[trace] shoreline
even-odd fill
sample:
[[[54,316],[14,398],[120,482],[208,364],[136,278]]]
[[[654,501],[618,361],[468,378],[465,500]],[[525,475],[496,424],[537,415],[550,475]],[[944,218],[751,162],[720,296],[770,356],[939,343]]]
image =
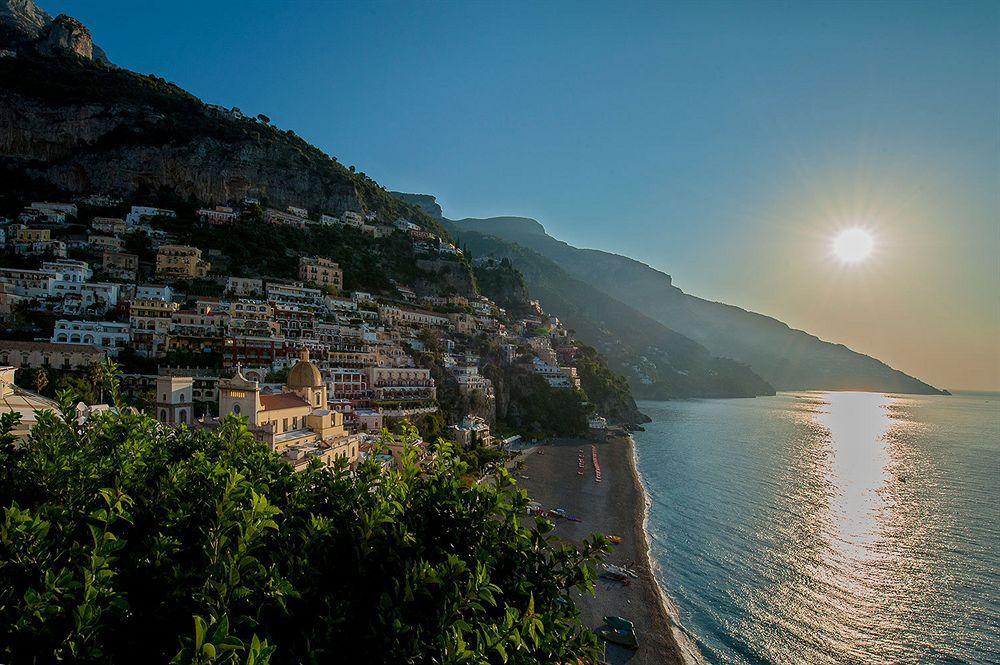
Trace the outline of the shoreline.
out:
[[[690,665],[702,665],[705,661],[692,636],[686,632],[680,622],[679,610],[670,598],[664,586],[658,583],[657,578],[660,568],[659,564],[652,556],[648,526],[651,512],[651,501],[639,470],[637,450],[633,436],[630,432],[626,435],[629,440],[629,448],[633,475],[636,483],[644,499],[643,504],[643,547],[655,587],[659,593],[660,603],[669,621],[672,637],[680,652],[681,661]]]
[[[592,629],[599,628],[605,614],[625,616],[635,624],[640,648],[634,651],[608,643],[604,656],[608,663],[638,664],[691,663],[690,644],[670,610],[669,599],[657,582],[646,529],[649,513],[649,500],[639,474],[633,438],[627,434],[598,441],[583,439],[554,439],[551,444],[524,449],[521,469],[517,473],[518,484],[534,499],[547,509],[561,508],[581,521],[556,520],[555,534],[564,540],[577,542],[594,532],[618,535],[622,540],[606,559],[610,563],[629,565],[638,576],[627,586],[600,577],[596,582],[593,596],[577,593],[576,601],[583,621]],[[602,478],[598,483],[593,465],[591,445],[596,447]],[[578,475],[578,457],[582,449],[585,462],[584,475]]]

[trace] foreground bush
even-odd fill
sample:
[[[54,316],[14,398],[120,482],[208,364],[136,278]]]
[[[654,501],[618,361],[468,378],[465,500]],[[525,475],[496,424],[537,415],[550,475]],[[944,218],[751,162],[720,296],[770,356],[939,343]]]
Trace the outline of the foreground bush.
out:
[[[232,417],[216,432],[164,429],[141,414],[104,414],[81,426],[52,413],[42,414],[28,441],[16,445],[7,433],[14,419],[7,415],[0,426],[0,663],[53,661],[247,663],[343,662],[348,663],[560,663],[593,656],[596,639],[580,623],[569,591],[592,588],[592,557],[603,546],[594,541],[579,550],[555,543],[547,523],[522,522],[527,499],[503,470],[495,480],[469,485],[463,463],[444,445],[435,459],[421,469],[412,453],[404,456],[403,470],[386,472],[370,461],[354,472],[313,468],[298,474],[250,436],[242,422]],[[69,414],[69,395],[59,396]]]

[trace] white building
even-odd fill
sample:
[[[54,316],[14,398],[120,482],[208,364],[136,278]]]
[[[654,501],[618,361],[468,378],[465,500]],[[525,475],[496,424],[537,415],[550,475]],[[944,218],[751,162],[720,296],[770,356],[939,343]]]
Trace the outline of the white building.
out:
[[[139,225],[146,219],[158,217],[176,218],[176,212],[171,210],[145,206],[132,206],[131,210],[126,217],[126,224],[130,227],[134,227]]]
[[[0,268],[0,282],[8,286],[7,292],[28,298],[47,298],[51,293],[53,284],[59,277],[50,271],[12,268]]]
[[[42,263],[41,268],[44,271],[50,271],[56,275],[58,279],[63,281],[78,282],[88,282],[93,276],[93,271],[87,262],[79,260],[67,259],[58,259],[50,261],[46,261]]]
[[[230,276],[227,280],[225,291],[226,295],[241,297],[252,297],[264,294],[264,282],[260,279]]]
[[[361,227],[365,224],[365,220],[361,213],[353,211],[345,211],[341,216],[341,223],[348,226]]]
[[[168,301],[172,300],[173,294],[172,288],[168,285],[148,284],[144,285],[140,285],[136,287],[135,300],[157,300]]]
[[[131,339],[129,323],[123,323],[99,321],[86,321],[61,319],[56,322],[51,339],[51,343],[62,344],[84,344],[107,350],[110,355],[116,355],[119,350],[128,345]]]
[[[73,297],[77,300],[80,311],[96,308],[102,312],[117,306],[120,285],[116,283],[100,282],[81,282],[57,280],[51,284],[51,296],[64,298]]]

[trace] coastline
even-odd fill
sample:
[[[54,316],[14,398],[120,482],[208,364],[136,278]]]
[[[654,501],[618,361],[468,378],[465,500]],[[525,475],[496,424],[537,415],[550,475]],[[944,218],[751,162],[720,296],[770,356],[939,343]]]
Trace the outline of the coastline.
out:
[[[593,629],[600,627],[604,615],[621,615],[634,622],[640,647],[635,652],[609,643],[604,655],[607,663],[650,664],[691,663],[690,646],[680,644],[687,641],[669,609],[669,600],[657,583],[646,530],[649,502],[638,472],[633,439],[626,434],[597,441],[582,439],[555,439],[551,444],[525,449],[517,480],[533,499],[547,509],[562,508],[579,522],[564,519],[556,520],[556,534],[565,540],[578,542],[593,532],[619,535],[623,541],[614,548],[606,561],[629,566],[639,576],[627,586],[605,579],[597,579],[594,595],[578,594],[576,599],[583,621]],[[598,483],[592,461],[592,445],[596,447],[602,478]],[[578,454],[582,450],[585,458],[584,475],[578,475]]]
[[[634,478],[643,498],[643,517],[642,521],[643,549],[653,580],[654,585],[658,592],[661,605],[668,618],[672,636],[680,653],[681,660],[690,665],[702,665],[705,661],[692,636],[686,632],[680,622],[679,611],[670,598],[665,588],[657,582],[659,565],[652,556],[648,526],[651,508],[651,501],[638,467],[638,455],[634,439],[631,434],[628,434],[630,456]]]

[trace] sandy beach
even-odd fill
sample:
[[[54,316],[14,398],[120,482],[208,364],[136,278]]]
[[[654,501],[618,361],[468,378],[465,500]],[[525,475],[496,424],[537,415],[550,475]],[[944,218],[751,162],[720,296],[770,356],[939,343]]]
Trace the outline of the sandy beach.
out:
[[[628,586],[600,578],[596,585],[596,595],[580,594],[576,599],[585,623],[595,629],[602,625],[604,615],[621,615],[635,623],[640,648],[635,651],[607,643],[606,659],[609,663],[648,664],[682,663],[681,651],[672,633],[671,622],[649,566],[648,547],[644,528],[645,496],[634,466],[630,437],[618,436],[605,441],[575,440],[557,440],[550,444],[525,451],[518,481],[535,501],[548,509],[560,508],[582,521],[556,520],[556,533],[565,540],[578,541],[595,532],[620,536],[622,540],[608,558],[608,562],[627,565],[639,575]],[[591,445],[596,446],[602,481],[596,482]],[[584,475],[578,475],[578,453],[582,449],[584,459]]]

